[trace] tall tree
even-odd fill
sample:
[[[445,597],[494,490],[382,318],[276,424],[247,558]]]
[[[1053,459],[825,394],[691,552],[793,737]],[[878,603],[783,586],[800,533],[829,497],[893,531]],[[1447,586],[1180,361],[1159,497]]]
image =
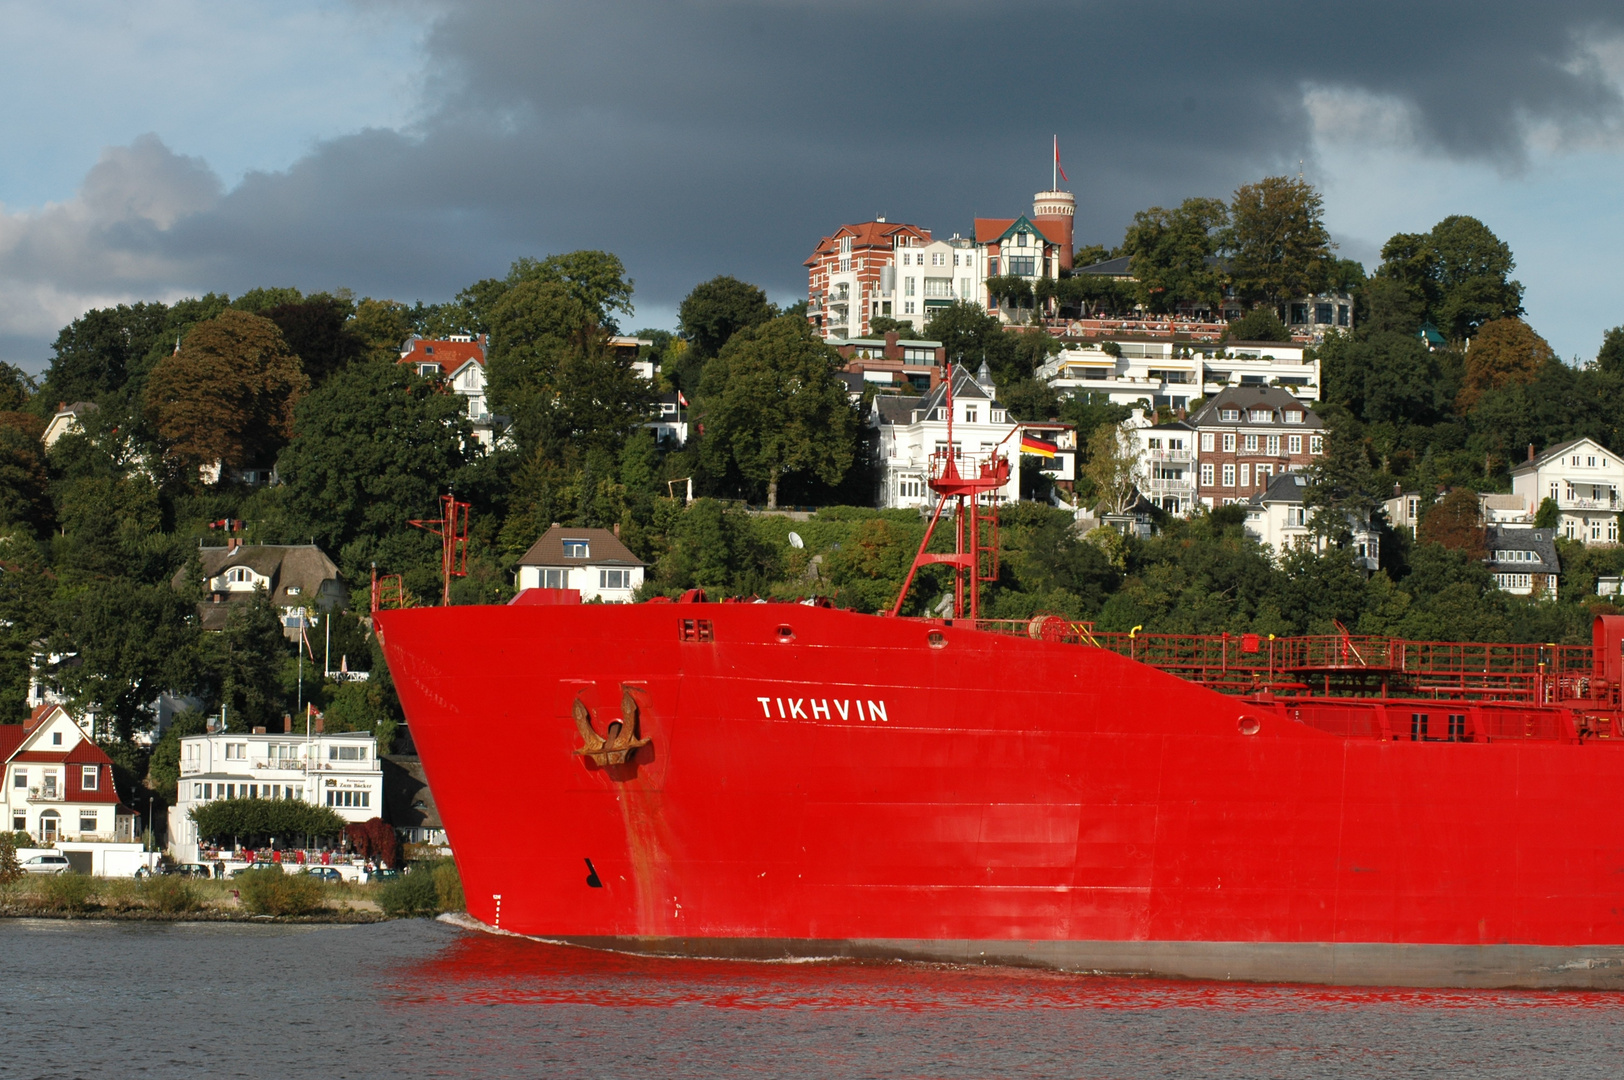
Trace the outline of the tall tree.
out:
[[[210,674],[220,702],[226,708],[227,730],[244,733],[259,725],[278,731],[284,710],[281,682],[282,668],[291,650],[274,607],[263,592],[258,592],[245,603],[233,604],[224,631],[210,635],[204,643],[204,667]]]
[[[364,580],[373,560],[392,573],[433,562],[432,538],[406,524],[409,518],[435,517],[436,498],[448,491],[473,453],[472,433],[461,398],[441,392],[437,383],[420,377],[406,365],[360,361],[339,372],[297,404],[294,424],[296,436],[277,461],[289,508],[303,527],[299,535],[312,536],[337,558],[349,582]]]
[[[684,299],[679,308],[679,325],[700,359],[706,359],[716,355],[733,335],[740,330],[766,322],[777,314],[763,290],[753,285],[724,274],[696,286]]]
[[[493,332],[495,310],[509,291],[525,284],[558,286],[564,294],[587,311],[591,322],[614,334],[618,331],[614,313],[632,313],[633,282],[625,276],[624,266],[618,257],[604,251],[582,250],[540,259],[524,257],[514,262],[505,278],[479,280],[458,293],[453,305],[434,312],[431,320],[434,332],[457,331],[472,333]]]
[[[747,479],[765,485],[768,507],[776,508],[779,481],[789,473],[809,473],[830,486],[839,483],[854,460],[857,415],[848,400],[845,384],[836,375],[844,363],[838,352],[818,339],[805,319],[788,315],[737,332],[703,371],[699,409],[706,430],[700,447],[718,473],[732,462]]]
[[[1173,210],[1155,207],[1136,213],[1123,242],[1123,251],[1131,256],[1131,271],[1139,286],[1141,302],[1154,313],[1172,311],[1181,300],[1215,309],[1221,305],[1226,275],[1211,259],[1217,252],[1222,232],[1229,224],[1229,210],[1221,200],[1192,197]]]
[[[1394,234],[1382,248],[1383,262],[1372,281],[1391,283],[1371,294],[1372,316],[1382,320],[1381,328],[1413,333],[1423,319],[1433,322],[1450,341],[1461,342],[1471,337],[1483,323],[1522,315],[1522,285],[1508,277],[1516,265],[1509,247],[1478,219],[1456,214],[1441,221],[1427,234]]]
[[[1596,358],[1596,366],[1602,372],[1613,375],[1624,374],[1624,325],[1606,331]]]
[[[274,321],[240,311],[228,311],[193,328],[178,351],[154,368],[146,388],[147,407],[171,457],[194,467],[218,462],[232,468],[269,462],[292,434],[293,409],[310,383]]]
[[[1131,423],[1125,421],[1115,425],[1100,425],[1088,437],[1088,458],[1083,474],[1094,483],[1097,495],[1108,513],[1121,515],[1133,506],[1139,494],[1139,486],[1145,481],[1138,451],[1137,434]]]
[[[1557,362],[1556,355],[1547,342],[1519,318],[1509,317],[1483,324],[1466,353],[1464,382],[1457,399],[1457,407],[1463,412],[1471,410],[1486,391],[1511,385],[1532,383],[1548,363]]]
[[[1325,289],[1332,268],[1334,244],[1323,223],[1323,200],[1316,188],[1302,180],[1285,177],[1270,177],[1235,190],[1230,213],[1232,223],[1226,235],[1235,287],[1246,300],[1278,305]]]
[[[335,371],[360,356],[365,345],[348,325],[356,307],[347,297],[320,293],[298,301],[274,305],[260,312],[280,329],[289,348],[299,357],[302,368],[312,384],[319,384]]]
[[[44,450],[41,441],[44,425],[40,418],[28,413],[9,411],[0,413],[0,530],[21,524],[37,534],[46,531],[52,515]]]
[[[121,577],[80,586],[60,596],[55,605],[56,632],[51,645],[52,652],[77,655],[78,663],[61,669],[62,682],[75,706],[110,722],[121,740],[149,727],[155,718],[150,711],[162,691],[190,692],[198,686],[198,636],[191,601],[165,582],[141,585]]]

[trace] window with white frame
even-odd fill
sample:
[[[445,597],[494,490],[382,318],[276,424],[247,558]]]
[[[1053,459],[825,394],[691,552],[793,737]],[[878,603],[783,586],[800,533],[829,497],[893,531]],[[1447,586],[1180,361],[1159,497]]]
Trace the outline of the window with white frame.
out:
[[[1204,486],[1211,487],[1214,482],[1214,466],[1209,463],[1200,465],[1200,483]]]
[[[916,279],[911,276],[904,278],[904,296],[912,296],[916,295]]]
[[[1205,432],[1200,435],[1200,448],[1202,451],[1211,452],[1215,449],[1215,433]]]
[[[13,784],[14,788],[26,789],[28,786],[28,773],[26,769],[22,768],[16,768],[13,773]]]
[[[98,830],[98,814],[93,810],[81,810],[79,816],[79,832],[86,834],[95,834]]]
[[[247,744],[227,742],[224,748],[224,755],[226,760],[246,760],[247,754]]]
[[[1227,452],[1235,452],[1237,443],[1235,433],[1225,433],[1223,436],[1223,450]]]
[[[81,789],[85,791],[94,791],[99,790],[99,767],[94,765],[81,766]]]
[[[254,579],[254,572],[246,567],[233,567],[226,572],[225,579],[228,584],[252,583]]]
[[[367,808],[370,804],[370,792],[362,790],[328,790],[326,794],[326,806],[331,807],[358,808]]]
[[[1266,452],[1271,456],[1277,456],[1280,454],[1281,442],[1281,437],[1278,435],[1268,435],[1266,441]]]
[[[967,406],[965,409],[965,423],[977,423],[978,410],[975,406]]]
[[[569,573],[567,569],[544,568],[540,570],[539,576],[541,587],[551,589],[561,589],[568,588]]]
[[[1222,467],[1222,486],[1229,487],[1234,487],[1236,478],[1236,468],[1234,464],[1224,464]]]
[[[1219,410],[1219,420],[1222,422],[1237,422],[1240,418],[1240,410],[1229,408]]]
[[[589,558],[590,544],[586,539],[563,539],[562,544],[563,556],[567,558]]]
[[[1252,434],[1246,434],[1244,438],[1243,444],[1245,451],[1254,453],[1258,451],[1259,447],[1259,436]]]
[[[1286,526],[1302,527],[1306,525],[1306,511],[1304,507],[1298,506],[1287,506],[1285,516],[1285,522]]]
[[[632,572],[628,569],[600,570],[600,578],[599,589],[626,590],[632,588],[631,580]]]
[[[1317,435],[1312,435],[1309,441],[1309,454],[1316,455],[1323,453],[1323,436]]]
[[[1239,467],[1239,487],[1246,488],[1250,486],[1250,468],[1249,464],[1241,464]]]
[[[329,760],[340,761],[366,761],[366,746],[329,746]]]
[[[1288,437],[1288,453],[1294,455],[1302,453],[1302,436],[1298,435],[1292,435]]]

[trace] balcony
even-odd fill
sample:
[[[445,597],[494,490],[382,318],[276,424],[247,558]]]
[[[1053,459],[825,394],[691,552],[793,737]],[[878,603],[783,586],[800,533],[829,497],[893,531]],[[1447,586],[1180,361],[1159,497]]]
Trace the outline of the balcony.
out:
[[[1564,496],[1557,500],[1559,509],[1564,511],[1569,510],[1593,510],[1617,512],[1620,508],[1620,500],[1616,498],[1583,498]]]
[[[29,789],[27,799],[28,803],[61,803],[67,801],[64,788],[53,784],[42,787],[34,787]]]

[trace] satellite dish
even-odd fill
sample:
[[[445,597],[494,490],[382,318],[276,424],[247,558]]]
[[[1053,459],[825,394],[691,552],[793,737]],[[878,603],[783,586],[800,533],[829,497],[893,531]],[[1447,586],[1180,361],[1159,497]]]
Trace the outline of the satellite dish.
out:
[[[805,546],[802,537],[797,533],[793,531],[788,533],[788,541],[791,546],[797,549],[801,549]]]

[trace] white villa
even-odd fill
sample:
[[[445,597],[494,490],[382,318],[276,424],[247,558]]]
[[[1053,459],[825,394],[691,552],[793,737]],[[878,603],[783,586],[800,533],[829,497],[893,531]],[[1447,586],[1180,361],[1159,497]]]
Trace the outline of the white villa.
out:
[[[1545,498],[1555,500],[1559,513],[1557,534],[1589,544],[1618,542],[1618,514],[1622,508],[1620,493],[1624,488],[1624,463],[1603,445],[1586,437],[1552,447],[1511,469],[1513,492],[1523,499],[1530,521]]]
[[[1265,490],[1256,494],[1245,503],[1247,514],[1245,529],[1261,543],[1271,548],[1277,557],[1283,556],[1294,547],[1312,546],[1315,550],[1325,550],[1325,538],[1315,536],[1311,528],[1312,512],[1305,505],[1304,497],[1308,480],[1303,472],[1288,472],[1272,478]],[[1350,512],[1346,521],[1352,536],[1352,547],[1355,565],[1367,571],[1379,569],[1379,538],[1368,517],[1360,519]]]
[[[116,843],[134,841],[134,813],[122,806],[114,788],[111,761],[61,705],[48,703],[35,707],[24,725],[0,725],[0,759],[4,764],[4,787],[0,802],[8,831],[25,833],[46,845],[69,841]]]
[[[294,799],[330,808],[347,822],[363,822],[383,815],[383,778],[374,735],[364,732],[326,733],[267,733],[259,729],[252,733],[214,733],[181,739],[180,779],[175,805],[169,810],[169,848],[179,862],[197,862],[199,853],[196,827],[189,815],[192,808],[215,800],[235,798]]]
[[[934,505],[934,497],[929,487],[933,456],[948,449],[947,386],[945,382],[924,396],[877,395],[873,400],[869,421],[879,431],[880,487],[878,502],[879,508],[919,508]],[[962,369],[955,368],[953,392],[953,451],[960,473],[971,473],[995,455],[1007,456],[1012,465],[1009,482],[993,496],[1000,501],[1016,501],[1019,497],[1019,424],[1010,421],[1003,405],[995,399],[990,373],[985,363],[975,378]]]

